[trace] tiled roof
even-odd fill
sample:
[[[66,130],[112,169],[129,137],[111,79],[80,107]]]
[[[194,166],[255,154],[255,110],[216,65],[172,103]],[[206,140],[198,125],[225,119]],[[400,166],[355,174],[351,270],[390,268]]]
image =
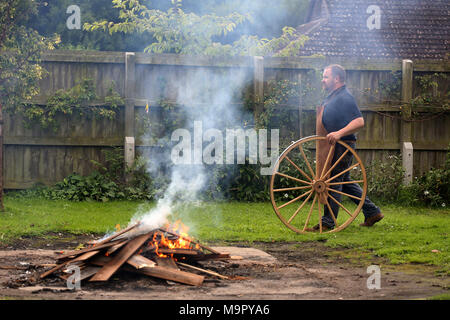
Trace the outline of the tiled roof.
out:
[[[298,27],[299,33],[306,33],[310,38],[300,52],[300,56],[309,56],[315,54],[321,54],[328,57],[398,58],[405,59],[436,59],[449,59],[450,28],[450,0],[384,0],[317,0],[312,2],[315,10],[310,10],[311,21]],[[370,5],[378,6],[380,10],[379,28],[369,29],[368,24],[373,27],[374,20],[370,18],[376,11],[367,11]],[[317,14],[317,8],[322,8],[321,15]]]

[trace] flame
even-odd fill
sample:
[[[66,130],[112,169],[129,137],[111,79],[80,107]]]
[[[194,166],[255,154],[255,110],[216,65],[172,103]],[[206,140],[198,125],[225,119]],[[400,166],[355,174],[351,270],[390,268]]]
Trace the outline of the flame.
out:
[[[166,230],[178,235],[179,237],[176,239],[172,240],[164,235],[164,233],[156,232],[154,233],[152,241],[148,244],[155,247],[155,253],[160,257],[166,257],[171,256],[173,259],[173,254],[166,255],[166,254],[160,252],[160,248],[177,249],[200,249],[200,245],[193,243],[188,234],[189,227],[185,225],[179,220],[178,220],[172,224],[165,225]]]

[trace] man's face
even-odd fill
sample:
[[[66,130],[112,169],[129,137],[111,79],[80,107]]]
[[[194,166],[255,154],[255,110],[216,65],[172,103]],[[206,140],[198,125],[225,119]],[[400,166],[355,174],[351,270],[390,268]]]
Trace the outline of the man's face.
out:
[[[333,91],[335,88],[337,81],[338,83],[337,78],[333,78],[331,70],[331,68],[328,68],[324,70],[323,74],[322,85],[323,89],[329,92]]]

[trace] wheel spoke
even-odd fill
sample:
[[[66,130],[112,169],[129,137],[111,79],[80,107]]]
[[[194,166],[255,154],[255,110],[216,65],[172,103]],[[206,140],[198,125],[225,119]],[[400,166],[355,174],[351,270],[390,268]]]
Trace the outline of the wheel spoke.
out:
[[[312,187],[308,185],[308,186],[295,187],[283,188],[277,189],[273,189],[274,192],[279,192],[295,190],[300,190],[310,188]]]
[[[311,190],[297,197],[282,205],[277,208],[280,209],[290,204],[291,204],[296,201],[311,193],[312,193],[313,190]]]
[[[340,182],[328,183],[329,186],[336,185],[352,184],[355,183],[364,183],[364,180],[357,180],[353,181],[346,181]]]
[[[339,227],[338,226],[338,224],[335,216],[328,201],[328,199],[325,200],[325,201],[331,216],[335,224],[335,228]]]
[[[332,145],[329,150],[325,163],[320,176],[320,179],[324,179],[325,177],[324,175],[326,168],[331,160],[331,158],[334,153],[335,145]]]
[[[321,203],[318,203],[318,208],[319,224],[319,231],[321,234],[323,229],[322,222],[322,217],[321,210],[322,206]]]
[[[277,172],[275,173],[279,175],[287,178],[296,181],[306,184],[311,185],[311,183],[307,181],[296,178],[293,177],[279,172]]]
[[[313,171],[311,166],[304,152],[302,145],[300,143],[299,147],[300,151],[301,151],[302,155],[304,158],[308,168],[310,171],[312,177],[316,176],[315,175],[314,171]]]
[[[340,203],[332,196],[329,194],[329,197],[336,203],[345,211],[351,216],[353,215]]]
[[[302,231],[304,232],[306,229],[309,223],[310,218],[314,207],[314,205],[317,199],[317,192],[314,197],[313,202],[310,208],[305,224]]]
[[[316,157],[315,165],[316,163],[315,170],[316,174],[314,176],[317,181],[319,178],[319,171],[318,173],[319,167],[319,140],[316,140],[315,159]]]
[[[312,195],[313,193],[311,192],[308,196],[295,212],[288,221],[288,223],[292,223],[290,222],[295,218],[298,213],[308,201]]]
[[[328,176],[337,165],[344,157],[348,152],[349,150],[347,149],[340,157],[333,165],[325,174],[324,176]]]
[[[335,179],[345,173],[358,166],[359,166],[359,163],[355,163],[355,164],[346,169],[342,171],[338,174],[332,177],[327,180],[326,179],[326,183],[327,183]]]
[[[300,168],[286,155],[285,158],[286,159],[301,173],[311,182],[312,182],[312,179]]]
[[[328,188],[325,188],[329,191],[338,193],[345,196],[361,201],[363,199],[346,193],[342,192],[341,191],[326,187]]]

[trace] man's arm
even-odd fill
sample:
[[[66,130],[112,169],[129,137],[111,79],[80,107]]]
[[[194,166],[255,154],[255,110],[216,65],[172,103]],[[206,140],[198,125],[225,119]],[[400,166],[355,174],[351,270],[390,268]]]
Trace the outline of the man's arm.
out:
[[[363,127],[364,127],[364,121],[363,117],[358,117],[350,122],[348,125],[341,129],[337,131],[329,133],[327,136],[327,141],[332,145],[333,145],[340,139],[345,136],[352,134],[356,132]]]

